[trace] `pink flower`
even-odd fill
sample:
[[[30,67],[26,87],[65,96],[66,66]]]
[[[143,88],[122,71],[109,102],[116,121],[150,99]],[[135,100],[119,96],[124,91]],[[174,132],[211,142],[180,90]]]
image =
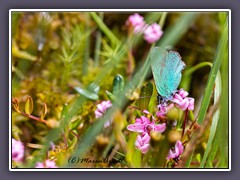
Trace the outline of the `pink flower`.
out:
[[[150,42],[150,44],[155,42],[159,40],[163,33],[163,31],[162,31],[160,26],[157,24],[155,23],[150,25],[145,29],[144,34],[144,38],[149,44]]]
[[[169,150],[169,152],[167,157],[168,161],[170,159],[175,159],[173,158],[179,159],[180,155],[183,154],[184,148],[184,146],[183,146],[181,141],[178,140],[176,143],[174,148]]]
[[[98,118],[102,116],[106,111],[106,110],[112,106],[112,104],[110,100],[106,101],[102,101],[99,105],[98,103],[97,108],[95,111],[95,117]],[[110,126],[112,120],[108,120],[110,121],[106,121],[104,125],[104,127],[106,127]]]
[[[194,110],[194,100],[195,102],[194,98],[186,97],[188,94],[188,92],[187,92],[182,89],[181,88],[178,92],[178,93],[175,94],[173,99],[172,101],[178,105],[176,106],[183,110],[187,110],[186,109],[190,110]]]
[[[170,109],[175,105],[173,104],[169,104],[171,105],[166,106],[159,104],[158,107],[159,111],[156,112],[156,114],[158,117],[165,116],[165,115],[168,111]]]
[[[146,27],[146,23],[145,25],[144,19],[143,17],[136,13],[132,15],[131,15],[126,22],[126,25],[130,27],[131,28],[133,28],[133,32],[136,34],[140,33],[141,34],[144,30]]]
[[[126,25],[129,26],[135,27],[143,23],[144,23],[144,18],[140,15],[137,13],[134,14],[129,16],[126,22]]]
[[[127,128],[130,131],[138,132],[143,133],[148,133],[148,134],[152,131],[160,132],[160,133],[164,132],[166,128],[166,124],[165,123],[161,124],[155,124],[155,122],[150,122],[150,121],[147,117],[143,116],[140,117],[142,118],[136,118],[135,123],[133,124],[128,125]]]
[[[44,162],[38,162],[35,167],[36,168],[58,168],[55,163],[54,161],[47,160]]]
[[[142,134],[137,136],[137,139],[135,143],[136,148],[140,150],[143,154],[147,153],[148,150],[150,146],[149,142],[150,144],[150,135],[149,137],[148,133],[142,133]]]
[[[144,23],[146,22],[142,22],[142,23],[135,26],[133,32],[136,34],[142,34],[147,27],[148,26]]]
[[[98,118],[102,116],[108,108],[110,108],[112,105],[111,101],[107,100],[109,101],[103,101],[99,104],[97,105],[97,109],[95,111],[95,117]]]
[[[24,157],[24,147],[23,143],[12,138],[12,160],[18,162],[22,162]]]
[[[188,98],[189,103],[188,108],[188,110],[194,110],[194,103],[195,99],[193,98]]]
[[[184,98],[188,96],[188,92],[181,88],[178,92],[179,95],[183,98]]]

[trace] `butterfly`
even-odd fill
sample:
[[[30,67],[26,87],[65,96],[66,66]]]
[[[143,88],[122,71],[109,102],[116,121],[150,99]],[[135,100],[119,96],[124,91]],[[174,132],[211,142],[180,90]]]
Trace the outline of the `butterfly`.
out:
[[[150,59],[151,67],[155,84],[158,94],[158,100],[159,104],[166,104],[167,101],[172,99],[174,94],[177,92],[177,89],[180,83],[182,75],[182,71],[185,67],[185,63],[181,60],[181,57],[179,53],[175,51],[167,51],[164,49],[160,47],[155,47],[151,50],[150,55]]]

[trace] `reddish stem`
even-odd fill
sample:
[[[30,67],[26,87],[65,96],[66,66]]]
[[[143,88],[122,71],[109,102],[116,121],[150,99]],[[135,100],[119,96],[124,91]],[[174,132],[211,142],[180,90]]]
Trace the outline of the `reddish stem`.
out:
[[[40,122],[47,124],[47,121],[43,119],[36,117],[32,115],[27,114],[23,112],[20,112],[22,115],[29,118],[37,121]]]
[[[188,120],[188,108],[185,112],[185,115],[183,124],[182,129],[183,127],[182,133],[182,135],[181,140],[183,137],[185,132],[185,128]]]

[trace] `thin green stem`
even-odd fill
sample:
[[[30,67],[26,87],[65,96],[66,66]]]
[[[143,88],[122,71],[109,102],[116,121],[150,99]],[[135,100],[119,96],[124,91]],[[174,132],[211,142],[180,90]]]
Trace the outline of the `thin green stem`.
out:
[[[85,46],[85,50],[83,64],[82,69],[83,75],[86,75],[88,71],[88,62],[90,54],[90,36],[87,36],[86,39]],[[89,18],[89,14],[86,14],[86,31],[88,32],[90,31],[89,22],[90,24]]]
[[[162,29],[163,27],[164,26],[167,15],[167,12],[163,12],[160,19],[159,24]]]
[[[188,76],[199,69],[203,67],[208,66],[212,67],[212,63],[208,62],[202,62],[190,68],[185,71],[184,75]]]
[[[101,19],[96,13],[97,12],[90,12],[90,14],[95,22],[96,22],[99,27],[110,40],[113,45],[116,45],[120,43],[119,39],[115,36],[112,32],[104,23]]]
[[[99,56],[101,48],[101,46],[102,32],[100,31],[98,31],[97,34],[95,48],[95,50],[94,55],[95,53],[94,60],[97,67],[99,64]],[[105,12],[99,12],[99,16],[102,21],[103,21],[104,13]]]

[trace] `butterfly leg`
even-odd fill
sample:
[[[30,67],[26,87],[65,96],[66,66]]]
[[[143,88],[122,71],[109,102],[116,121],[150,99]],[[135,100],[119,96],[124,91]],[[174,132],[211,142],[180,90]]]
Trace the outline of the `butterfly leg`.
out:
[[[167,103],[166,99],[159,94],[158,93],[157,98],[158,105],[167,106],[167,104],[166,101]]]

